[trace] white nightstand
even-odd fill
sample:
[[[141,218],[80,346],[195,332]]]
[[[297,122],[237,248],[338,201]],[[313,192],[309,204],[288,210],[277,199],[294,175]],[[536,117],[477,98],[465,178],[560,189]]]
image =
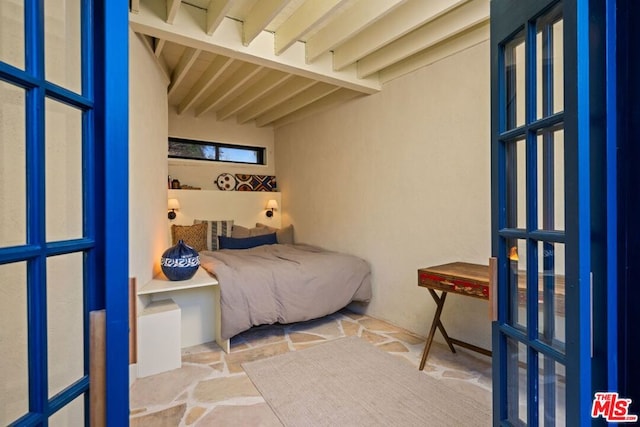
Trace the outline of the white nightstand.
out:
[[[199,268],[195,275],[189,280],[181,281],[171,281],[161,274],[137,290],[139,302],[145,308],[149,303],[166,299],[171,299],[181,308],[181,348],[199,344],[213,340],[228,354],[230,346],[229,340],[222,340],[221,332],[220,290],[218,280],[202,268]],[[138,342],[139,346],[145,344]]]
[[[148,304],[138,317],[137,337],[138,341],[137,364],[137,377],[144,377],[171,370],[181,368],[181,351],[180,347],[181,337],[181,311],[179,306],[171,299],[158,300]]]

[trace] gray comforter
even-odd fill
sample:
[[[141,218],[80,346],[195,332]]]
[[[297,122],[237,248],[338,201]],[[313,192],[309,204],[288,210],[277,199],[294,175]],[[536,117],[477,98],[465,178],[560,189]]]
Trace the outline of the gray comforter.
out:
[[[352,301],[368,301],[371,297],[370,267],[364,260],[354,256],[325,250],[309,245],[289,245],[275,244],[240,250],[204,251],[200,253],[201,265],[208,271],[216,276],[220,284],[221,296],[222,338],[227,339],[258,324],[289,323],[313,319],[336,312]]]

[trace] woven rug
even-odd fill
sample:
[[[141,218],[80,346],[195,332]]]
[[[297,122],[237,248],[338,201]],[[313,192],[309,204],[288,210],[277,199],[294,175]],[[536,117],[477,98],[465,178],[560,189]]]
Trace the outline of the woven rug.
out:
[[[244,363],[243,367],[254,384],[285,426],[476,426],[491,426],[491,408],[484,404],[458,392],[407,363],[357,337],[340,339],[303,350],[292,352],[266,359]]]

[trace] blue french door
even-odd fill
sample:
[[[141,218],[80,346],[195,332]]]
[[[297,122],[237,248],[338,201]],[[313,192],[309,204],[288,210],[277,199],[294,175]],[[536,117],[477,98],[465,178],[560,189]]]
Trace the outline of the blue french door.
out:
[[[89,314],[91,310],[107,309],[106,401],[107,425],[128,425],[127,306],[128,257],[127,246],[127,175],[128,23],[126,2],[79,0],[2,0],[0,4],[0,213],[0,318],[2,322],[0,333],[0,425],[37,426],[76,426],[89,424]]]
[[[607,375],[616,358],[615,332],[608,334],[606,328],[615,322],[615,267],[615,229],[615,224],[607,223],[607,218],[615,218],[615,200],[608,206],[606,197],[615,196],[615,164],[607,163],[607,144],[615,142],[615,134],[609,141],[607,120],[600,107],[607,102],[605,81],[604,58],[606,37],[592,30],[606,28],[606,3],[574,0],[491,0],[492,105],[492,256],[497,258],[497,318],[493,324],[493,355],[494,425],[574,426],[591,424],[591,407],[594,390],[615,390],[615,374]],[[603,327],[593,327],[596,318]],[[589,5],[599,3],[598,10]]]

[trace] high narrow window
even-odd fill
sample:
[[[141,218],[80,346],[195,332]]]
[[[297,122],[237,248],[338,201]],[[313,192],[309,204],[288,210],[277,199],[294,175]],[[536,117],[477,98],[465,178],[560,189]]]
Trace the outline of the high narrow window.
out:
[[[175,138],[168,138],[169,158],[224,162],[266,165],[265,148],[249,146],[225,144],[224,143],[199,141]]]

